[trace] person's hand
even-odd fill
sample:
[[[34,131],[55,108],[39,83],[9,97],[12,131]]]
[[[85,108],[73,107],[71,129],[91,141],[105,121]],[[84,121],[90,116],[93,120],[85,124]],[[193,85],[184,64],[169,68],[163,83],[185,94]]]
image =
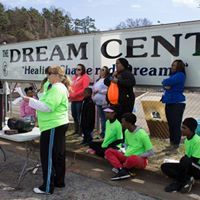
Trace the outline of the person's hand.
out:
[[[111,80],[113,83],[117,83],[118,81],[119,80],[115,77]]]
[[[30,98],[31,97],[25,96],[23,98],[24,101],[29,102]]]
[[[117,76],[117,71],[115,71],[112,76]]]
[[[168,90],[172,88],[169,86],[164,86],[164,89]]]

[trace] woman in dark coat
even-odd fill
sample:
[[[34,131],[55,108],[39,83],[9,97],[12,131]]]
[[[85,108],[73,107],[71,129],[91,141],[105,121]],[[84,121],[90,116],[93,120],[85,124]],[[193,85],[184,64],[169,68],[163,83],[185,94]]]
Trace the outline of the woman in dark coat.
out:
[[[116,71],[109,77],[104,80],[105,86],[106,84],[109,88],[111,82],[117,83],[119,90],[119,97],[117,106],[118,108],[117,117],[120,121],[121,120],[121,116],[125,113],[132,112],[133,110],[134,105],[135,101],[135,95],[133,91],[133,88],[135,85],[136,84],[134,76],[131,72],[132,67],[129,65],[128,61],[124,58],[120,58],[116,60]]]

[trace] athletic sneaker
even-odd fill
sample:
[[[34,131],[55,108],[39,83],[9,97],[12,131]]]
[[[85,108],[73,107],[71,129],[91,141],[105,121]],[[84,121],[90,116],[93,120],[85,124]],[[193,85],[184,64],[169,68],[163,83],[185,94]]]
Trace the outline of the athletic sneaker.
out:
[[[33,191],[34,193],[39,194],[46,194],[50,195],[50,193],[44,191],[38,188],[34,188]]]
[[[119,170],[118,168],[112,168],[112,171],[116,174],[118,174]]]
[[[189,193],[191,190],[194,183],[195,182],[193,177],[190,177],[188,181],[186,183],[181,189],[180,192],[183,193]]]
[[[162,152],[166,152],[173,151],[179,148],[179,146],[177,145],[171,145],[167,146],[164,150],[163,148]]]
[[[179,182],[174,182],[172,183],[167,186],[166,186],[164,190],[166,191],[164,192],[176,192],[180,191],[181,187],[181,183]]]
[[[122,168],[123,169],[120,169],[118,173],[110,179],[112,180],[112,181],[124,179],[126,179],[130,177],[130,175],[126,169]]]

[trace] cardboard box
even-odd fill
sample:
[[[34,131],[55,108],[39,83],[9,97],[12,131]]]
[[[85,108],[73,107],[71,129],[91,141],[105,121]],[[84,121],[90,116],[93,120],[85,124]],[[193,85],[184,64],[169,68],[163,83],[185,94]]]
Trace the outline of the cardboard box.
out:
[[[167,121],[165,115],[165,106],[162,102],[158,101],[150,100],[143,100],[141,101],[143,109],[145,115],[145,119],[149,128],[150,136],[159,138],[164,139],[169,138],[169,130]]]

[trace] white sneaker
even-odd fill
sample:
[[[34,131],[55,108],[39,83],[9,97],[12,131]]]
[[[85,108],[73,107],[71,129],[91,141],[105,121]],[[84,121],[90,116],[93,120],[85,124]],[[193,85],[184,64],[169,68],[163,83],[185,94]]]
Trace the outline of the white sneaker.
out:
[[[49,193],[48,193],[39,189],[40,188],[33,188],[33,192],[37,194],[51,194]]]

